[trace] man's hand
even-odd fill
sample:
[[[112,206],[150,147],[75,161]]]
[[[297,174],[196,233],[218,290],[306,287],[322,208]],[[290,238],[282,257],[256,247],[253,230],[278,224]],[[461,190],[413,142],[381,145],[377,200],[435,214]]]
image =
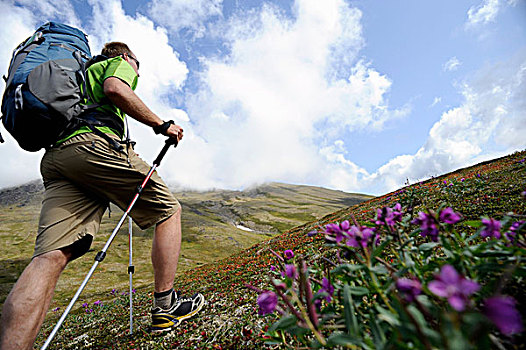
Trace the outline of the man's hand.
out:
[[[172,124],[167,130],[165,135],[178,141],[182,141],[181,140],[183,137],[183,130],[181,126],[174,124]]]

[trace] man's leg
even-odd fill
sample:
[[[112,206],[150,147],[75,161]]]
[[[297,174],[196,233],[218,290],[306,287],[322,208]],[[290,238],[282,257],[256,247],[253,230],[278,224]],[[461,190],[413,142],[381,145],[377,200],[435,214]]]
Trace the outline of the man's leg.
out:
[[[154,268],[155,278],[154,308],[152,310],[152,332],[165,332],[169,331],[181,323],[182,321],[191,317],[201,310],[205,302],[204,295],[197,293],[188,298],[183,298],[172,291],[181,245],[181,207],[169,218],[156,226],[153,242],[152,251],[152,263]]]
[[[53,296],[55,287],[61,273],[71,258],[69,250],[54,250],[34,258],[25,269],[8,296],[4,304],[0,324],[0,349],[4,350],[13,349],[31,349],[43,322]]]
[[[154,270],[155,286],[155,292],[163,292],[172,288],[174,282],[181,245],[181,209],[179,208],[173,215],[156,226],[153,240],[151,257]]]

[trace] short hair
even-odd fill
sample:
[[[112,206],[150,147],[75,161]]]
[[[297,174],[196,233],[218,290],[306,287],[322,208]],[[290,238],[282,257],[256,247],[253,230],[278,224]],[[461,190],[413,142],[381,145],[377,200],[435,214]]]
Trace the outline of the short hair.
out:
[[[126,54],[131,55],[132,53],[127,44],[120,42],[110,42],[105,44],[102,50],[101,54],[105,56],[110,58],[122,55],[122,54]]]

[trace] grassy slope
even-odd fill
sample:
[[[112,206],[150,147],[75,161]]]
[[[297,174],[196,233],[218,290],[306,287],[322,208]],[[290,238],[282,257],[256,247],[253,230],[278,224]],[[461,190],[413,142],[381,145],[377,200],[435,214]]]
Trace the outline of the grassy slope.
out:
[[[313,187],[278,184],[270,184],[245,191],[178,192],[177,196],[183,207],[182,225],[183,229],[182,253],[179,264],[179,273],[184,274],[188,269],[229,256],[288,229],[320,217],[341,207],[346,203],[351,204],[361,202],[371,197]],[[0,250],[0,307],[18,277],[28,263],[32,254],[42,195],[42,186],[38,181],[18,188],[0,191],[0,238],[2,242]],[[81,297],[80,305],[85,301],[105,298],[112,289],[125,289],[128,282],[127,268],[128,262],[128,221],[109,249],[107,258],[99,266]],[[58,283],[52,308],[63,306],[67,304],[91,267],[95,253],[101,250],[123,212],[113,206],[111,218],[106,214],[103,219],[99,235],[93,244],[92,249],[86,256],[71,263],[65,271]],[[147,286],[154,280],[150,260],[150,250],[153,232],[153,228],[143,231],[134,225],[133,253],[136,270],[133,285],[139,288]],[[249,232],[235,227],[240,224],[255,231]]]
[[[132,336],[128,334],[128,313],[126,296],[107,297],[102,306],[92,307],[93,313],[86,313],[79,304],[55,340],[56,348],[136,349],[199,348],[227,349],[234,348],[243,349],[264,347],[261,335],[266,324],[272,320],[272,316],[264,318],[257,316],[256,294],[244,287],[246,283],[265,288],[269,266],[275,262],[269,248],[279,252],[289,248],[310,258],[324,253],[322,238],[308,238],[306,233],[316,227],[332,222],[349,219],[352,213],[360,222],[374,218],[375,209],[405,199],[409,190],[418,193],[421,200],[417,205],[416,210],[423,207],[436,208],[443,201],[462,213],[467,220],[478,219],[482,214],[497,217],[509,211],[526,215],[526,203],[519,194],[526,189],[526,152],[520,152],[506,157],[438,177],[333,213],[320,220],[300,226],[272,239],[256,244],[248,249],[218,262],[204,265],[187,272],[177,280],[176,287],[187,293],[199,291],[205,294],[208,304],[197,317],[183,324],[168,336],[154,337],[148,333],[149,311],[152,296],[148,289],[138,290],[134,297],[136,330]],[[43,341],[60,315],[58,311],[47,320],[39,341]],[[446,188],[444,181],[455,184]],[[524,310],[526,305],[520,304],[518,308]]]

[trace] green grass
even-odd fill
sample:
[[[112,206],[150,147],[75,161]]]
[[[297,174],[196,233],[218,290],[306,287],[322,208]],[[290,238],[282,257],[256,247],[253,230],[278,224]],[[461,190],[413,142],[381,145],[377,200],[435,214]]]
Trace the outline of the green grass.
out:
[[[341,200],[363,201],[367,196],[350,194],[318,188],[290,185],[272,184],[256,190],[261,194],[255,197],[250,191],[214,191],[204,192],[184,191],[176,193],[183,207],[182,224],[183,233],[181,254],[178,270],[180,275],[197,266],[230,256],[274,235],[311,220],[300,216],[286,220],[268,213],[273,201],[279,199],[282,210],[294,209],[292,202],[297,203],[299,197],[303,198],[303,204],[309,207],[309,211],[320,217],[337,208]],[[24,202],[0,206],[0,238],[3,243],[0,247],[0,306],[32,256],[37,227],[42,192],[35,191],[33,186],[29,192],[26,185],[17,192],[12,189],[0,191],[0,203],[12,197],[20,198]],[[81,297],[83,301],[104,297],[108,290],[116,289],[125,289],[128,282],[127,268],[128,264],[128,221],[126,221],[109,250],[107,257],[100,265]],[[112,205],[111,217],[106,213],[103,218],[100,230],[89,252],[83,257],[72,262],[64,272],[57,286],[51,308],[66,306],[92,265],[97,252],[101,250],[122,214],[121,210]],[[153,228],[142,231],[134,224],[133,235],[134,264],[136,268],[134,284],[138,286],[148,286],[153,280],[153,271],[150,261],[150,253],[153,234]],[[257,231],[249,232],[238,229],[233,225],[240,222],[251,222],[253,227]],[[327,202],[320,206],[316,200],[310,199],[309,194],[323,193]],[[10,193],[11,197],[6,197],[4,193]],[[232,220],[225,220],[226,215]]]

